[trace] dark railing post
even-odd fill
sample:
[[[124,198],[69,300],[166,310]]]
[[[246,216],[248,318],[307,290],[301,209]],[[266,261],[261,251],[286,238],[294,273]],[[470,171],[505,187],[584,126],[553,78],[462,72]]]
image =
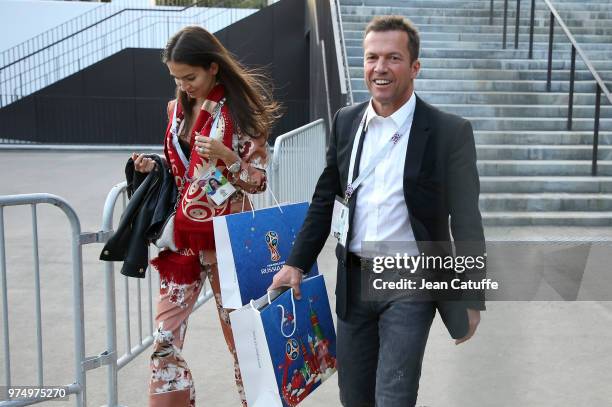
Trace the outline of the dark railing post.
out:
[[[516,16],[515,31],[515,49],[518,49],[519,34],[520,18],[520,8],[521,0],[517,0]]]
[[[531,0],[531,11],[530,26],[530,30],[529,51],[529,59],[533,59],[533,48],[534,36],[535,14],[535,0]]]
[[[593,144],[592,169],[592,176],[596,176],[597,174],[598,145],[599,126],[600,112],[601,87],[597,83],[595,112],[594,135]]]
[[[568,111],[568,115],[567,130],[572,130],[573,104],[574,89],[575,73],[576,49],[572,44],[571,64],[570,73],[570,85],[569,92]]]
[[[489,21],[489,25],[493,25],[493,20],[494,4],[494,0],[490,0],[490,12]]]
[[[503,24],[503,49],[506,49],[507,26],[507,20],[508,4],[508,0],[504,0],[504,5]]]
[[[547,83],[546,87],[549,92],[551,91],[552,69],[552,64],[553,42],[554,27],[555,19],[554,15],[551,11],[550,16],[549,41],[548,65],[547,72]]]

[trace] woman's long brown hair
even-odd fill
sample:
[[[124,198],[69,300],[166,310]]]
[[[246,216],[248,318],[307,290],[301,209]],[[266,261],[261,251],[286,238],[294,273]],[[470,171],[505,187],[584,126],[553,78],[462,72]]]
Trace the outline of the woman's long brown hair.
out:
[[[182,29],[170,38],[162,55],[163,63],[172,62],[202,67],[208,70],[213,62],[217,63],[219,67],[217,78],[218,82],[224,85],[227,104],[233,119],[238,126],[240,131],[252,137],[263,137],[267,139],[272,126],[280,116],[280,105],[272,98],[272,87],[267,76],[259,70],[247,69],[238,62],[220,42],[216,37],[203,28],[196,26],[189,26]],[[195,100],[191,98],[177,86],[175,95],[183,107],[186,123],[191,122],[192,110]]]

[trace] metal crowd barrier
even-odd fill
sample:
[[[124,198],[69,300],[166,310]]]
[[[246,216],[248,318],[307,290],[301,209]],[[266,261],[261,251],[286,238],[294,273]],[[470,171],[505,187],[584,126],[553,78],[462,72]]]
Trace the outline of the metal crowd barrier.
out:
[[[86,360],[84,351],[85,347],[84,326],[82,260],[82,245],[95,241],[95,234],[82,233],[79,219],[73,208],[63,199],[57,196],[49,194],[27,194],[25,195],[16,195],[0,196],[0,277],[2,284],[3,347],[5,387],[10,387],[12,383],[12,376],[10,355],[11,351],[9,333],[9,324],[10,320],[8,299],[5,238],[4,225],[4,208],[11,206],[31,206],[32,220],[32,234],[35,288],[34,296],[35,300],[36,319],[37,385],[41,386],[45,385],[43,373],[42,321],[41,323],[42,308],[40,290],[40,276],[39,269],[40,263],[38,238],[37,205],[50,204],[59,207],[70,222],[71,230],[72,283],[74,336],[74,382],[66,385],[67,389],[66,393],[76,395],[76,406],[86,406],[86,382],[84,362]],[[41,398],[32,398],[26,401],[14,401],[8,400],[8,390],[4,389],[6,394],[1,395],[7,401],[0,401],[0,406],[24,406],[49,400]]]
[[[150,270],[146,279],[148,300],[148,325],[143,328],[142,291],[140,279],[136,279],[137,291],[137,311],[138,343],[132,345],[130,300],[129,281],[128,277],[123,277],[123,283],[125,307],[125,336],[126,352],[122,355],[117,355],[117,320],[114,263],[108,262],[104,263],[105,277],[106,324],[107,349],[96,356],[85,357],[82,245],[106,242],[113,232],[114,211],[120,198],[122,212],[125,208],[127,201],[125,181],[112,188],[107,197],[104,208],[102,230],[94,233],[82,233],[79,218],[70,204],[58,196],[47,194],[10,195],[0,197],[0,279],[2,284],[3,350],[4,361],[5,393],[1,395],[0,407],[12,407],[29,405],[49,401],[51,398],[40,398],[32,397],[25,400],[10,400],[7,388],[12,386],[10,331],[10,319],[8,299],[6,260],[6,249],[4,227],[4,208],[10,206],[19,206],[30,205],[32,213],[32,240],[34,262],[35,288],[34,293],[36,317],[37,387],[46,386],[43,376],[44,367],[43,356],[42,314],[38,231],[37,205],[50,204],[58,207],[66,214],[71,226],[72,256],[74,345],[74,382],[65,385],[67,395],[76,395],[75,404],[79,407],[86,406],[86,372],[107,365],[107,407],[118,407],[117,377],[119,370],[147,349],[153,342],[155,332],[153,298],[154,292]],[[201,294],[196,303],[194,310],[213,297],[210,289]],[[146,337],[142,334],[146,329]]]
[[[59,207],[69,220],[71,227],[73,320],[74,326],[74,382],[66,385],[67,394],[76,395],[75,404],[79,407],[86,406],[86,372],[107,365],[107,407],[118,407],[117,375],[119,371],[147,349],[153,342],[155,333],[153,300],[154,290],[150,269],[145,280],[148,305],[145,325],[143,321],[142,298],[142,281],[136,278],[137,312],[137,344],[132,344],[130,300],[129,278],[123,277],[123,299],[125,303],[125,339],[126,352],[119,356],[117,349],[117,319],[114,262],[104,262],[106,314],[106,350],[95,356],[85,357],[85,340],[83,294],[83,269],[82,246],[94,243],[105,243],[112,234],[115,209],[119,202],[122,213],[127,205],[126,182],[114,186],[107,196],[103,211],[102,227],[100,231],[91,233],[82,233],[79,218],[71,205],[62,198],[51,194],[32,194],[0,196],[0,279],[2,287],[3,346],[5,387],[11,387],[12,381],[9,312],[7,280],[4,208],[11,206],[31,206],[35,289],[34,293],[36,317],[37,386],[42,386],[46,383],[43,376],[44,366],[43,349],[41,287],[40,283],[37,205],[50,204]],[[275,204],[275,199],[281,202],[297,202],[310,200],[318,178],[325,164],[325,123],[321,119],[283,135],[277,139],[269,171],[269,182],[271,192],[251,196],[256,208],[265,208]],[[0,407],[25,406],[50,400],[47,398],[30,398],[26,400],[10,400],[8,394],[1,394]],[[212,297],[212,291],[208,289],[200,295],[194,309],[198,308]]]
[[[310,201],[318,179],[325,165],[326,130],[324,120],[320,119],[282,135],[277,138],[275,144],[275,152],[272,157],[270,170],[272,190],[281,202],[295,202]]]
[[[310,201],[318,179],[325,165],[326,126],[323,119],[319,119],[280,136],[276,140],[267,170],[268,188],[265,193],[248,195],[256,210],[275,205],[275,198],[280,203]]]

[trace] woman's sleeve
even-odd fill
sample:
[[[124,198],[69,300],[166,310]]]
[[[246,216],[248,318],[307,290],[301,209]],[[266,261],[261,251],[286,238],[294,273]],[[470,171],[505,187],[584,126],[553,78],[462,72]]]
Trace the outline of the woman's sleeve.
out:
[[[265,191],[267,184],[266,168],[269,160],[269,155],[268,144],[264,137],[260,137],[256,138],[241,134],[234,134],[233,144],[233,148],[239,155],[241,162],[241,168],[237,175],[231,180],[233,184],[248,193],[254,194]]]

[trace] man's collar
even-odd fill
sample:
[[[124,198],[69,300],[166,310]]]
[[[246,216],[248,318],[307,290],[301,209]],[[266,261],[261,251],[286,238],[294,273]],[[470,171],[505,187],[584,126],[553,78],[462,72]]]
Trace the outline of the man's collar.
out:
[[[398,128],[410,117],[413,116],[415,110],[416,104],[416,95],[414,91],[408,101],[403,104],[402,106],[391,115],[389,116],[394,122]],[[373,100],[371,97],[366,110],[367,114],[366,123],[366,130],[371,120],[375,117],[380,117],[375,111],[373,107]]]

